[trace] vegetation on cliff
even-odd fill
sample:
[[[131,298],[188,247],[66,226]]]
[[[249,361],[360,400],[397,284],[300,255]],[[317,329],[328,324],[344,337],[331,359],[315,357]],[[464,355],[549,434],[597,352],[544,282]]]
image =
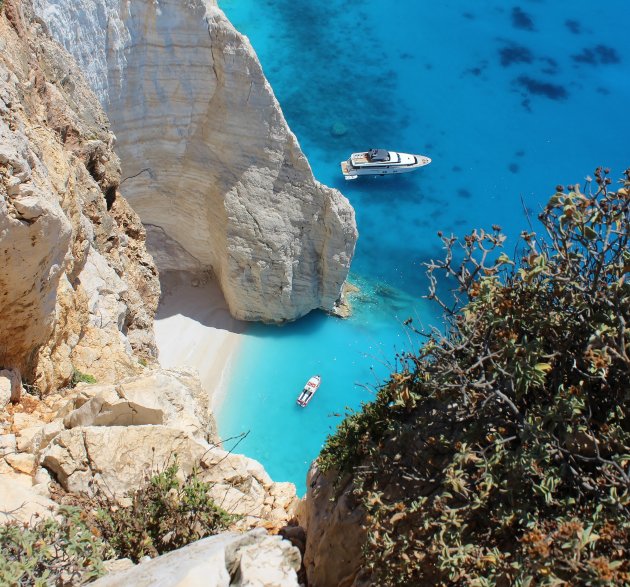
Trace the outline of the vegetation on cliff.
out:
[[[442,306],[447,320],[446,332],[431,332],[418,352],[400,357],[400,366],[364,411],[350,415],[328,440],[319,458],[320,469],[353,474],[355,492],[366,509],[367,536],[362,569],[377,585],[488,585],[630,584],[630,421],[628,417],[630,389],[630,261],[630,170],[626,171],[618,192],[611,191],[608,170],[598,169],[583,194],[578,185],[558,188],[539,217],[544,233],[524,232],[517,261],[500,251],[505,239],[497,226],[491,232],[475,231],[461,242],[440,234],[446,250],[445,260],[429,264],[430,297]],[[443,278],[456,285],[453,303],[435,293]]]
[[[130,506],[121,508],[112,500],[102,500],[97,519],[97,525],[103,536],[120,558],[130,558],[136,563],[144,556],[154,557],[180,548],[199,539],[225,531],[236,518],[219,507],[208,495],[210,484],[202,481],[195,470],[183,483],[178,478],[178,466],[176,461],[149,479],[145,486],[129,494]]]
[[[144,556],[154,557],[177,549],[197,540],[226,530],[236,517],[225,512],[208,495],[209,484],[201,481],[195,471],[182,480],[178,478],[179,465],[175,462],[147,479],[145,485],[129,494],[123,508],[114,497],[99,491],[93,499],[72,497],[81,507],[62,505],[56,517],[40,520],[26,526],[13,522],[0,526],[0,585],[77,585],[89,582],[107,572],[103,561],[127,557],[137,562]]]

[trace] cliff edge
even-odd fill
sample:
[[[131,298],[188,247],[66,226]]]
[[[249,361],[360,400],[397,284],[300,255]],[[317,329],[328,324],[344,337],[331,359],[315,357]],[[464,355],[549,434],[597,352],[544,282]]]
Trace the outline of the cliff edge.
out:
[[[36,384],[43,393],[68,383],[76,370],[92,374],[102,381],[110,381],[139,372],[139,361],[152,361],[157,354],[151,326],[159,297],[159,284],[153,260],[144,248],[145,232],[138,218],[118,192],[120,180],[120,161],[112,149],[114,139],[102,108],[68,53],[43,35],[28,4],[7,0],[0,23],[0,293],[0,367],[18,370],[26,381]]]

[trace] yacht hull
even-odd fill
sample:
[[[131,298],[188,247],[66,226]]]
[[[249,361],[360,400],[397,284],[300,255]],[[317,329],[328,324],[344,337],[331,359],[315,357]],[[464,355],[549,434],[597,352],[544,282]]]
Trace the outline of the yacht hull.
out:
[[[393,152],[389,152],[390,160],[384,161],[370,161],[368,158],[368,153],[355,153],[347,160],[340,163],[342,172],[346,180],[352,180],[356,179],[360,176],[372,175],[379,176],[407,173],[414,171],[430,163],[431,159],[425,156]]]

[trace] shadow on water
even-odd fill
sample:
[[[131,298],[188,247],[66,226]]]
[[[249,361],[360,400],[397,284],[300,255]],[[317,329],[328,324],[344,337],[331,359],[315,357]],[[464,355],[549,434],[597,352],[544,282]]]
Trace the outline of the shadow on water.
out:
[[[248,328],[247,335],[259,338],[272,338],[295,335],[300,336],[313,335],[325,327],[327,320],[339,320],[339,318],[332,316],[321,310],[313,310],[305,316],[295,321],[281,324],[263,324],[259,323],[253,324]]]
[[[386,203],[390,205],[397,205],[404,203],[420,202],[423,198],[422,192],[426,190],[422,186],[422,177],[423,169],[405,175],[371,176],[360,177],[355,180],[347,181],[343,177],[335,178],[332,186],[341,191],[354,204],[354,197],[362,200],[356,204],[379,204]]]

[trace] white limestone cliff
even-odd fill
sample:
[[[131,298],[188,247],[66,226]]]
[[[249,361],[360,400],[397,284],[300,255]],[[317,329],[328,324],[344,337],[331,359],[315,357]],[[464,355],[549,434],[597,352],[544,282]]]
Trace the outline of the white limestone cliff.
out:
[[[237,32],[212,0],[35,0],[35,8],[52,33],[78,60],[107,111],[118,139],[117,149],[122,159],[125,193],[148,230],[150,249],[160,269],[212,270],[217,277],[233,316],[246,320],[281,321],[294,319],[316,308],[332,309],[339,296],[350,265],[357,236],[353,208],[339,192],[318,183],[287,124],[249,41]]]

